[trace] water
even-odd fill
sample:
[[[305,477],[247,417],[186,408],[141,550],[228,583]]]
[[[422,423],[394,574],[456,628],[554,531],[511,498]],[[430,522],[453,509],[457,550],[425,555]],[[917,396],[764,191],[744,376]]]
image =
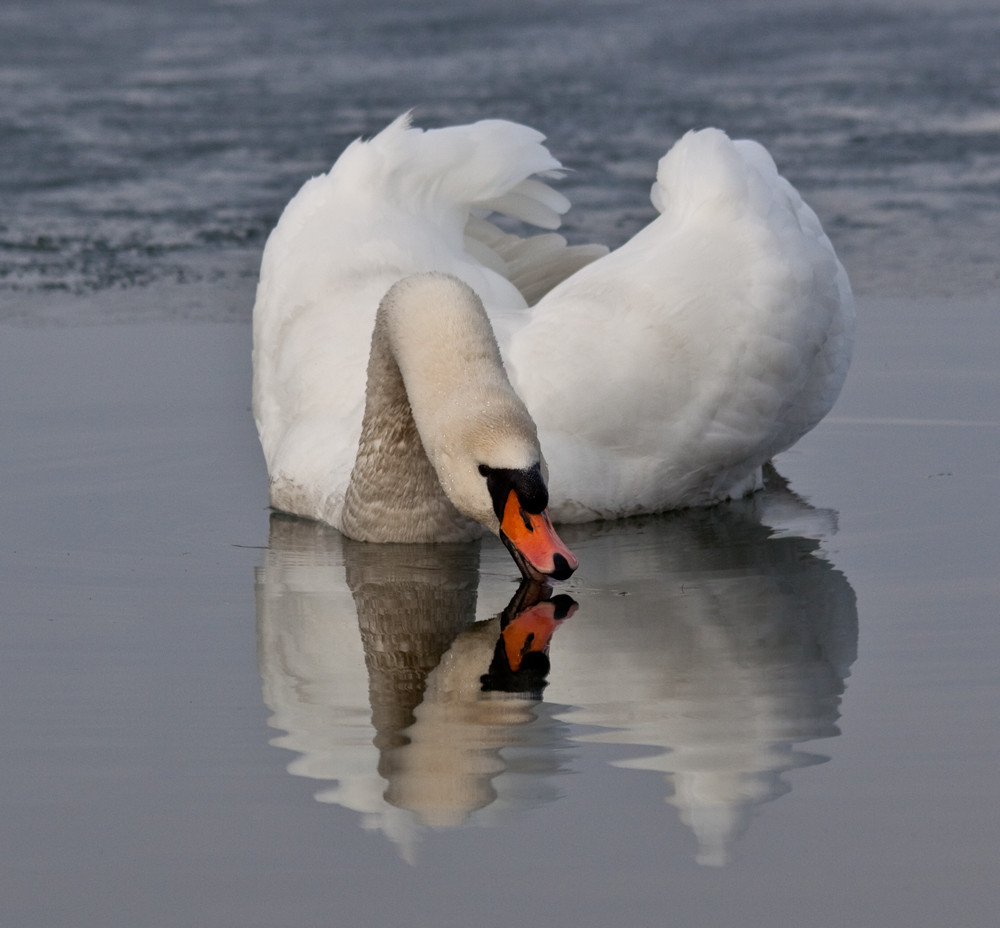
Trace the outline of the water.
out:
[[[7,926],[262,926],[628,925],[987,926],[995,923],[999,842],[996,505],[1000,459],[996,226],[1000,193],[1000,12],[993,3],[619,3],[87,2],[7,0],[0,13],[0,385],[3,608],[0,917]],[[249,414],[249,314],[262,242],[288,197],[356,135],[372,133],[411,105],[425,127],[501,115],[539,126],[568,167],[569,237],[620,243],[652,214],[646,194],[657,157],[687,127],[710,124],[762,140],[821,215],[859,292],[859,355],[835,413],[777,464],[788,481],[740,505],[566,530],[582,565],[558,607],[511,610],[516,575],[502,546],[373,548],[267,512],[264,470]],[[496,643],[527,629],[550,635],[546,677],[513,676],[542,699],[481,693],[481,676],[512,686]]]
[[[609,2],[456,3],[452,0],[388,3],[299,0],[284,3],[181,0],[156,5],[122,0],[7,0],[0,12],[0,198],[0,288],[9,295],[42,289],[84,294],[160,281],[227,283],[228,301],[200,296],[197,314],[204,318],[245,317],[262,242],[282,207],[305,178],[326,169],[348,140],[375,131],[412,106],[425,127],[499,116],[526,122],[546,132],[556,153],[573,171],[563,186],[576,205],[566,227],[573,240],[624,241],[652,215],[647,194],[656,159],[687,128],[712,125],[762,141],[823,218],[860,291],[951,294],[997,286],[995,218],[1000,201],[1000,66],[995,51],[999,15],[995,3],[805,3],[798,0],[717,3]],[[6,299],[5,316],[20,316],[17,299]]]

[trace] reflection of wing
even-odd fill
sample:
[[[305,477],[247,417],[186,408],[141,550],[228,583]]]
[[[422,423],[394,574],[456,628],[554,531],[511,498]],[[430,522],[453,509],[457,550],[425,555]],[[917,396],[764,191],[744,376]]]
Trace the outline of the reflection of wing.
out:
[[[419,825],[457,825],[478,809],[491,807],[491,813],[538,804],[555,796],[547,780],[559,771],[564,725],[531,700],[499,692],[484,692],[481,678],[490,668],[500,631],[500,619],[475,623],[479,551],[475,545],[360,545],[316,524],[275,516],[265,565],[257,573],[259,645],[265,700],[273,711],[271,724],[289,733],[273,743],[303,753],[288,769],[293,773],[338,783],[315,797],[365,813],[367,826],[382,829],[406,851],[416,839]],[[510,759],[500,753],[509,746],[519,749]]]
[[[606,729],[583,739],[640,746],[644,748],[621,766],[661,771],[674,791],[669,800],[697,835],[700,863],[718,865],[726,862],[732,841],[744,830],[755,807],[789,790],[780,775],[788,769],[826,759],[795,750],[799,743],[835,735],[844,680],[856,655],[857,621],[854,594],[844,576],[815,554],[819,543],[768,529],[754,519],[743,518],[737,505],[609,527],[607,535],[589,540],[601,553],[590,551],[583,531],[566,533],[579,550],[591,581],[629,591],[629,597],[607,597],[602,610],[584,607],[560,635],[558,660],[554,661],[547,697],[582,708],[571,715],[574,722]],[[771,514],[790,505],[772,505]]]
[[[320,801],[336,803],[365,815],[365,826],[382,830],[404,850],[414,841],[411,817],[391,806],[383,798],[386,783],[378,772],[378,748],[374,745],[368,674],[353,599],[345,581],[340,534],[318,524],[272,516],[270,542],[263,564],[256,572],[258,655],[264,699],[272,713],[268,723],[285,733],[271,743],[298,753],[288,768],[292,774],[337,783],[316,795]]]

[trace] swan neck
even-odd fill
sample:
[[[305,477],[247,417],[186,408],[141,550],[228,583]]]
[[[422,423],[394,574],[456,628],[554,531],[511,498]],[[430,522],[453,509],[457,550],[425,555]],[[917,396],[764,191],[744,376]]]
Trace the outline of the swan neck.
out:
[[[377,313],[368,366],[365,409],[358,451],[345,499],[341,529],[350,537],[363,541],[390,542],[466,541],[480,536],[481,528],[458,512],[447,497],[429,458],[417,427],[403,375],[397,362],[389,316],[383,304]]]

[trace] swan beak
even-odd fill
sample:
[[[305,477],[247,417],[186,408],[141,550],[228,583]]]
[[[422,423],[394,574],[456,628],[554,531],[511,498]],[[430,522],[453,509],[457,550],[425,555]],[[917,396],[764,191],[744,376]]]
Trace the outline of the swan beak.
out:
[[[578,559],[559,538],[554,529],[546,509],[539,513],[530,513],[523,508],[515,490],[511,490],[505,504],[500,527],[500,537],[508,548],[525,578],[538,581],[548,578],[562,580],[569,578],[579,565]]]

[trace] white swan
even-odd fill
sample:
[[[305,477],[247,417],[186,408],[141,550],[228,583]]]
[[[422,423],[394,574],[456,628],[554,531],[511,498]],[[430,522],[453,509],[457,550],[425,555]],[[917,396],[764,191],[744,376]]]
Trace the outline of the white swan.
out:
[[[328,173],[308,181],[288,205],[265,247],[254,313],[254,412],[267,464],[273,507],[328,522],[353,537],[384,541],[469,538],[469,518],[497,533],[510,488],[532,497],[528,509],[537,512],[546,491],[535,428],[549,468],[548,507],[555,521],[588,521],[711,503],[757,489],[762,465],[812,428],[830,409],[844,382],[852,348],[854,308],[847,277],[817,219],[760,145],[710,129],[686,134],[660,162],[651,198],[660,215],[618,250],[570,245],[554,233],[523,237],[500,231],[487,217],[495,211],[544,228],[556,228],[569,202],[544,182],[561,168],[536,130],[499,120],[422,132],[404,115],[371,140],[351,143]],[[381,389],[393,380],[401,433],[374,426],[362,443],[367,370],[377,308],[394,283],[420,272],[443,272],[466,282],[484,303],[510,378],[508,384],[476,298],[439,274],[403,288],[388,302],[407,330],[387,348],[376,334],[368,385],[369,420]],[[555,540],[535,572],[566,574],[576,562]],[[405,464],[388,446],[398,440],[405,448]]]

